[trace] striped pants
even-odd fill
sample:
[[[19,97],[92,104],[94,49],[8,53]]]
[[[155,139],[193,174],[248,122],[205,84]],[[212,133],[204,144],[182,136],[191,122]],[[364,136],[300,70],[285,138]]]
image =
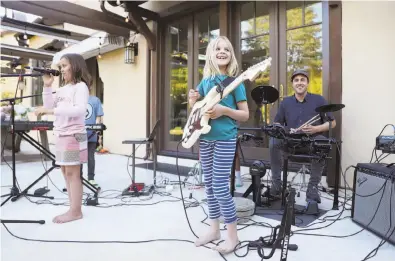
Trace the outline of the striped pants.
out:
[[[224,218],[225,224],[229,224],[237,221],[235,204],[229,190],[229,182],[231,170],[236,148],[236,139],[231,139],[229,140],[222,140],[216,141],[200,140],[200,156],[204,178],[210,219],[218,219],[222,215]]]

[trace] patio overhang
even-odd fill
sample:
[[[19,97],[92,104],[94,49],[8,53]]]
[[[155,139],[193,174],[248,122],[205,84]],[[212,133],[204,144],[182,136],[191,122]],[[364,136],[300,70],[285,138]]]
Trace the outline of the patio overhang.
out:
[[[120,1],[120,5],[117,5],[116,1],[106,1],[113,6],[119,6],[123,7],[128,14],[128,18],[137,29],[137,31],[143,35],[147,41],[148,47],[151,51],[156,49],[156,38],[155,34],[151,31],[147,25],[147,21],[152,20],[156,21],[160,18],[158,13],[153,12],[142,8],[138,6],[146,1]],[[118,15],[115,14],[109,11],[105,8],[105,0],[100,0],[100,7],[103,13],[115,19],[119,19]]]
[[[28,48],[24,47],[6,44],[0,43],[1,54],[3,55],[14,56],[33,59],[50,61],[52,60],[54,55],[55,55],[55,52],[48,51],[44,50]]]
[[[102,12],[98,11],[65,1],[1,1],[0,3],[3,7],[52,19],[61,22],[65,22],[76,25],[89,28],[100,31],[104,31],[113,35],[123,36],[129,39],[130,31],[137,31],[137,28],[132,23],[128,23],[123,20],[108,16]]]
[[[88,59],[95,56],[121,48],[125,47],[125,41],[123,37],[112,36],[105,32],[98,32],[89,38],[62,50],[62,51],[55,53],[52,60],[52,64],[54,65],[58,64],[61,58],[64,54],[71,53],[77,53],[83,56],[84,59]]]
[[[39,36],[47,38],[54,39],[62,41],[65,41],[69,43],[77,43],[83,40],[89,36],[78,34],[68,31],[52,27],[39,24],[26,22],[13,19],[5,17],[1,18],[1,25],[2,29],[14,32],[22,33],[23,34]]]

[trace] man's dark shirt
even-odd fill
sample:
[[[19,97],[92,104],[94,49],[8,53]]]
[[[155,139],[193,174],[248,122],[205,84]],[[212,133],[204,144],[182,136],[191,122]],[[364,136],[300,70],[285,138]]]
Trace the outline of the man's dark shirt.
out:
[[[299,102],[294,95],[284,98],[280,105],[276,116],[275,117],[274,122],[279,123],[289,128],[297,128],[318,114],[320,114],[314,111],[318,107],[328,104],[324,97],[315,94],[307,93],[307,94],[303,102]],[[329,119],[325,119],[325,116],[329,117],[330,121],[334,120],[332,113],[328,113],[325,115],[321,115],[321,119],[313,124],[311,125],[321,125]]]

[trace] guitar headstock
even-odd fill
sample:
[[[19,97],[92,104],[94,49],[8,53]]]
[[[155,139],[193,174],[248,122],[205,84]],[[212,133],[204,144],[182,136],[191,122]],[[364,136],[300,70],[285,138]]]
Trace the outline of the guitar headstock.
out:
[[[271,64],[271,62],[272,58],[270,57],[263,61],[256,64],[250,67],[244,72],[242,74],[244,79],[247,79],[251,81],[251,82],[255,80],[258,76],[258,75],[266,70]]]

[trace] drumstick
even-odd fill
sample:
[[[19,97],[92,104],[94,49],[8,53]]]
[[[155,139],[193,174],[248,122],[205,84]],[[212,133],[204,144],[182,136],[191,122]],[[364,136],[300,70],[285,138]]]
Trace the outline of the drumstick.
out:
[[[298,128],[303,128],[305,126],[310,125],[317,121],[319,119],[319,115],[317,115],[315,116],[305,123]]]
[[[319,115],[316,115],[305,123],[303,124],[299,127],[293,131],[291,131],[291,134],[296,132],[300,130],[305,127],[305,126],[310,125],[314,123],[320,119]]]

